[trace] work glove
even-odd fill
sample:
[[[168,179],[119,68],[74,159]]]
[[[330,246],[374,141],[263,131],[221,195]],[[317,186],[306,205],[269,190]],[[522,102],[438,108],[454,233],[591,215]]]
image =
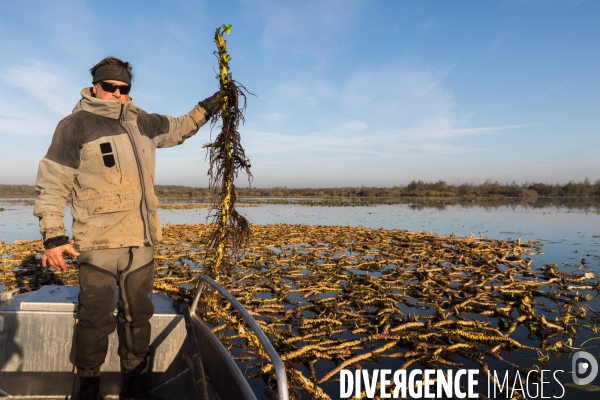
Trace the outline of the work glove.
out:
[[[207,113],[207,119],[211,118],[211,117],[221,109],[222,104],[222,100],[225,95],[225,91],[221,90],[211,96],[199,102],[198,105],[204,109]]]

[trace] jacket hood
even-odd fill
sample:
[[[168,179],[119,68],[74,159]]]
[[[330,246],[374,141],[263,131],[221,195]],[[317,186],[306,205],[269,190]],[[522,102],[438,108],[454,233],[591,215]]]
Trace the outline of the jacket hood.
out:
[[[82,89],[80,93],[82,97],[72,111],[74,113],[78,111],[87,111],[102,116],[114,119],[119,119],[123,111],[131,111],[135,112],[138,111],[138,107],[133,104],[133,99],[130,97],[122,109],[121,102],[112,100],[101,100],[93,96],[92,88],[88,87]]]

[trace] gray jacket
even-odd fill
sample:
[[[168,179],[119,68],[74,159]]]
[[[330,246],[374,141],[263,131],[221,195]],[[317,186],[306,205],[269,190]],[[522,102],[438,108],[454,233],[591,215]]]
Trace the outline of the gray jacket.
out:
[[[140,246],[160,242],[162,235],[157,210],[158,200],[154,192],[155,166],[155,149],[176,146],[196,133],[207,121],[207,112],[200,106],[194,107],[189,113],[176,118],[155,114],[149,114],[133,104],[131,99],[125,104],[115,101],[100,100],[92,96],[90,88],[86,88],[81,91],[82,98],[74,108],[73,113],[59,122],[47,154],[40,162],[36,182],[37,197],[34,213],[40,220],[40,230],[45,240],[64,235],[63,217],[68,195],[72,193],[73,236],[76,249],[83,250]]]

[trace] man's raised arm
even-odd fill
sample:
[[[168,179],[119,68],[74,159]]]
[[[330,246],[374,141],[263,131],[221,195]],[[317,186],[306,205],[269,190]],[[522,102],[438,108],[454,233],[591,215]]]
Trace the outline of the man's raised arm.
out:
[[[153,125],[154,131],[158,130],[159,134],[153,138],[157,148],[166,148],[175,146],[180,144],[193,135],[198,131],[200,127],[207,123],[214,114],[219,111],[224,94],[219,91],[199,103],[188,113],[176,118],[169,116],[160,116],[156,114],[151,114],[147,115]]]

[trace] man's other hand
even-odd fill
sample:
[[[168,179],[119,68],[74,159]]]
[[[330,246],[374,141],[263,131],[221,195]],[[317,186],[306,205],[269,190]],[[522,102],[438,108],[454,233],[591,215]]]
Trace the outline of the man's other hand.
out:
[[[49,249],[45,249],[44,255],[42,259],[42,265],[45,269],[49,263],[49,266],[63,271],[67,271],[67,266],[65,260],[63,256],[63,252],[67,252],[73,256],[78,256],[81,254],[75,250],[71,244],[66,244],[61,246]]]

